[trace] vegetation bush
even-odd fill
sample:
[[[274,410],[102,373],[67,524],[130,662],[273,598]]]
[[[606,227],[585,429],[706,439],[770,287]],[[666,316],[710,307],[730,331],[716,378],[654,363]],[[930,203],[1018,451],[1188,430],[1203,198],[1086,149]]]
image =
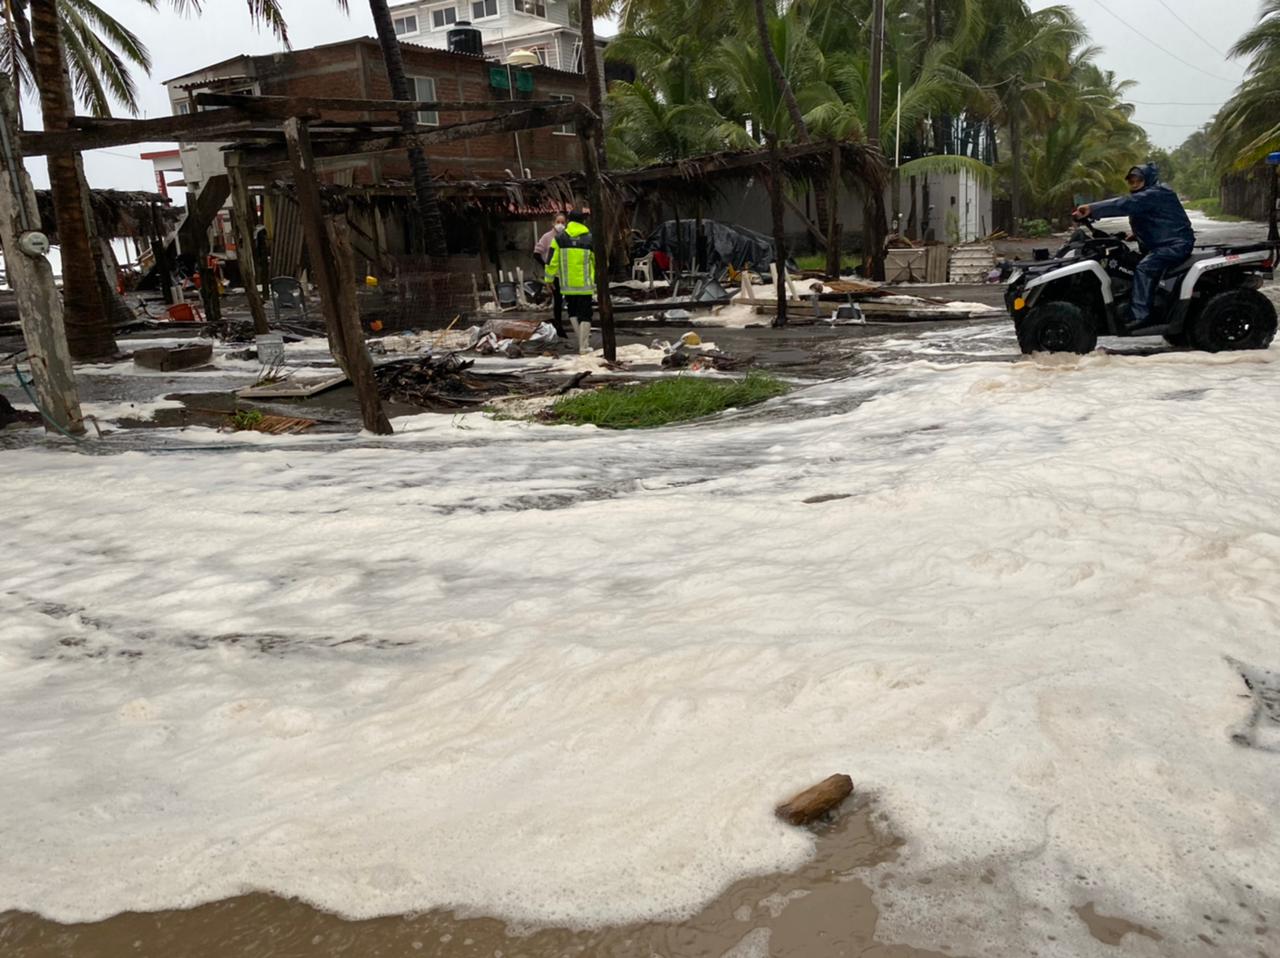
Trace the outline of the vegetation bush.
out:
[[[732,408],[741,408],[784,394],[789,389],[784,383],[765,373],[754,371],[741,380],[725,380],[686,376],[660,380],[653,383],[606,388],[560,400],[552,409],[553,421],[570,424],[588,424],[614,429],[646,428],[701,418]]]

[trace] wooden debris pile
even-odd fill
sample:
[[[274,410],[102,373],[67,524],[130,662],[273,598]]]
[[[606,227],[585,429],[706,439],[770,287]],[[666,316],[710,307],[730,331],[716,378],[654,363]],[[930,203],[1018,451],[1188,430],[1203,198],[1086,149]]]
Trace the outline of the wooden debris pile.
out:
[[[430,409],[455,409],[481,405],[493,399],[510,395],[542,391],[532,387],[529,377],[513,373],[481,373],[473,370],[474,360],[465,360],[457,353],[445,353],[378,365],[374,371],[379,393],[384,399]]]

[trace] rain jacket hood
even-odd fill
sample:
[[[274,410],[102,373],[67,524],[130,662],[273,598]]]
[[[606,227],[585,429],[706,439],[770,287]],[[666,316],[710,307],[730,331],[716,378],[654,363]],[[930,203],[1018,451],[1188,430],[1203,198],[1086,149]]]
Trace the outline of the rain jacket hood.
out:
[[[1144,252],[1156,249],[1185,247],[1188,256],[1195,243],[1195,235],[1188,217],[1176,193],[1169,187],[1160,183],[1158,168],[1151,162],[1130,171],[1137,171],[1144,179],[1144,187],[1127,195],[1090,204],[1091,215],[1097,218],[1128,215],[1132,230]]]

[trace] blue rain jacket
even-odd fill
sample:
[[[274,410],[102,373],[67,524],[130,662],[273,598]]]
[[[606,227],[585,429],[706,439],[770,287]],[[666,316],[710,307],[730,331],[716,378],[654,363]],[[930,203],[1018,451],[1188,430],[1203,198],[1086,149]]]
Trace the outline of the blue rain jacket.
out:
[[[1116,216],[1129,216],[1132,230],[1144,251],[1171,246],[1194,246],[1195,235],[1188,217],[1175,191],[1159,182],[1158,168],[1153,164],[1149,163],[1139,169],[1145,180],[1144,188],[1128,195],[1090,204],[1091,215],[1097,218]]]

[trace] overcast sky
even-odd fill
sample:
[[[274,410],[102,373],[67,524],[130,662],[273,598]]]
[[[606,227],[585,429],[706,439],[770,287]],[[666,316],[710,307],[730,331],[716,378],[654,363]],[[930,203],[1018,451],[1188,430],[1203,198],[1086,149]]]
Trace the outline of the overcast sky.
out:
[[[1102,65],[1138,83],[1129,96],[1138,104],[1136,117],[1157,145],[1173,147],[1211,117],[1242,77],[1242,65],[1221,55],[1257,20],[1258,0],[1070,0],[1069,5],[1083,18],[1096,44],[1103,46]],[[274,37],[251,26],[242,0],[205,0],[206,13],[198,18],[184,18],[165,8],[150,12],[136,0],[99,0],[101,6],[135,30],[149,47],[155,64],[150,78],[137,77],[144,116],[167,115],[169,103],[160,82],[241,53],[266,53],[280,48]],[[374,34],[369,11],[360,0],[350,0],[351,14],[344,14],[326,0],[283,0],[295,48]],[[139,189],[155,187],[150,164],[136,159],[139,153],[168,146],[159,144],[86,153],[86,173],[93,186]],[[48,184],[42,160],[30,162],[38,187]],[[26,105],[29,126],[39,126],[30,104]],[[613,33],[612,23],[600,22],[601,35]],[[1030,0],[1035,8],[1047,6],[1053,0]]]

